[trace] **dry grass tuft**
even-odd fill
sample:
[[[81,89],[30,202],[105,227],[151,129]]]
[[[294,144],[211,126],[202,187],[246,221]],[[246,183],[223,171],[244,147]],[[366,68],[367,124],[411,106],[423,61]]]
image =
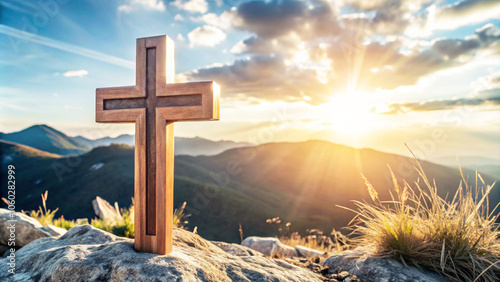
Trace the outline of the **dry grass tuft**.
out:
[[[283,236],[279,237],[280,242],[286,245],[293,247],[299,245],[318,250],[330,254],[339,253],[346,250],[350,248],[347,238],[339,232],[337,232],[334,230],[331,235],[333,236],[327,236],[331,241],[324,240],[315,236],[307,236],[303,237],[296,232],[293,233],[289,236]]]
[[[490,212],[488,197],[494,185],[486,185],[480,175],[476,173],[476,183],[475,188],[469,187],[461,171],[463,180],[452,200],[448,201],[438,196],[436,184],[429,181],[417,160],[417,170],[423,183],[416,182],[414,190],[406,181],[402,190],[391,170],[395,193],[391,192],[392,201],[380,201],[374,187],[364,178],[373,203],[355,201],[357,208],[355,217],[349,226],[353,229],[353,235],[360,235],[352,239],[353,244],[369,248],[375,256],[397,259],[406,265],[412,265],[422,269],[428,269],[441,273],[453,281],[499,281],[500,273],[500,237],[499,226],[496,222],[498,215],[492,215],[498,205]]]

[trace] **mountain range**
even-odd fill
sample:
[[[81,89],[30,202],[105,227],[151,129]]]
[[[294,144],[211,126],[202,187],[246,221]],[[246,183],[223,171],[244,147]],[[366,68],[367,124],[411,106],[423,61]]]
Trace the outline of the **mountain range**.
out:
[[[238,225],[242,224],[244,235],[277,236],[277,227],[266,224],[266,219],[278,216],[285,222],[291,222],[292,230],[304,233],[306,229],[318,228],[328,232],[333,228],[338,229],[347,225],[355,214],[338,206],[353,208],[352,200],[371,201],[361,173],[372,183],[382,199],[389,199],[388,188],[393,185],[387,165],[391,167],[399,181],[416,182],[419,177],[413,167],[415,160],[401,156],[368,149],[357,149],[324,141],[315,140],[298,143],[273,143],[229,149],[219,154],[210,156],[198,156],[178,155],[175,160],[175,183],[174,204],[177,208],[186,200],[187,210],[191,214],[189,228],[197,227],[198,232],[205,238],[230,242],[239,242]],[[64,215],[66,219],[94,218],[91,202],[97,195],[124,208],[130,206],[133,195],[134,156],[132,147],[125,145],[113,145],[95,148],[85,154],[74,156],[59,156],[10,142],[0,141],[1,161],[3,166],[13,164],[16,168],[16,207],[26,210],[39,209],[41,192],[49,190],[48,207],[52,209],[59,208],[56,216]],[[461,177],[458,169],[423,161],[421,163],[429,178],[435,178],[441,196],[453,194],[460,185]],[[475,179],[475,171],[465,169],[464,173],[471,184]],[[496,204],[500,199],[500,193],[495,189],[489,201]],[[490,184],[496,180],[488,175],[482,175],[486,182]],[[3,196],[5,182],[0,184]]]
[[[105,137],[97,139],[89,139],[82,136],[71,137],[53,128],[46,125],[34,125],[20,131],[11,133],[0,133],[0,140],[8,141],[32,147],[44,151],[61,155],[79,155],[90,151],[91,149],[102,146],[108,146],[112,144],[122,144],[134,146],[134,135],[130,135],[126,134],[115,137]],[[223,140],[219,141],[214,141],[198,137],[191,138],[179,137],[175,137],[175,155],[214,155],[222,152],[228,149],[252,145],[249,143],[241,143]]]

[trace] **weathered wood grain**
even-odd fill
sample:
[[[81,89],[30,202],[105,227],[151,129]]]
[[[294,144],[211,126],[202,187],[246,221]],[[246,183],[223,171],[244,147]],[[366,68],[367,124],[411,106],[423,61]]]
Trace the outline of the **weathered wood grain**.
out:
[[[156,140],[157,142],[156,133],[157,133],[156,122],[156,48],[147,48],[146,53],[147,58],[146,65],[146,118],[146,167],[147,176],[146,193],[146,235],[156,235],[156,176],[157,172],[156,161]]]

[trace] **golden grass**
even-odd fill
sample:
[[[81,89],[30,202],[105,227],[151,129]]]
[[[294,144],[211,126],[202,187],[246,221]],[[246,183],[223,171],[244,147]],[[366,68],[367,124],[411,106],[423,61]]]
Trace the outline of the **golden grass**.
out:
[[[343,251],[344,249],[342,245],[338,244],[337,243],[335,248],[328,247],[323,244],[320,243],[315,240],[306,240],[306,238],[300,236],[296,237],[292,236],[293,237],[287,237],[283,236],[279,238],[280,242],[286,245],[293,247],[299,245],[303,246],[317,250],[330,254]]]
[[[266,220],[267,223],[277,229],[279,235],[277,236],[281,243],[293,247],[299,245],[325,252],[328,254],[337,253],[349,249],[348,241],[347,237],[338,232],[334,228],[330,236],[324,235],[322,231],[318,234],[311,231],[320,231],[316,229],[308,230],[310,236],[303,237],[297,232],[291,232],[290,230],[291,222],[283,223],[279,217],[275,217]],[[243,241],[243,233],[240,224],[239,228],[241,240]],[[325,244],[327,239],[332,240]]]
[[[436,183],[429,181],[417,159],[417,170],[423,184],[417,181],[414,189],[405,181],[402,190],[391,170],[395,194],[390,190],[392,201],[381,201],[375,189],[366,178],[364,178],[373,203],[354,201],[357,207],[355,219],[349,223],[355,237],[351,240],[354,245],[367,247],[376,256],[396,259],[407,265],[412,265],[418,268],[432,270],[442,274],[454,281],[499,281],[500,273],[500,237],[499,226],[496,222],[498,215],[492,215],[498,205],[490,212],[488,197],[494,185],[486,185],[480,175],[476,173],[475,188],[469,186],[462,173],[462,181],[451,202],[438,196]]]

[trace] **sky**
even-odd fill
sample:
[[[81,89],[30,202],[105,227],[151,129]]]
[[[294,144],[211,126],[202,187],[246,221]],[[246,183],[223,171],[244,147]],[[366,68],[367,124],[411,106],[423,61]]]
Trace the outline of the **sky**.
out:
[[[221,120],[216,122],[188,122],[176,124],[176,136],[180,136],[259,143],[321,139],[356,147],[367,147],[389,152],[408,155],[405,143],[422,159],[431,159],[446,156],[479,156],[500,159],[500,0],[433,1],[421,0],[284,0],[253,1],[233,0],[62,0],[18,1],[0,0],[0,132],[14,132],[35,124],[47,124],[72,136],[81,135],[91,139],[134,132],[134,124],[96,124],[95,119],[95,88],[125,86],[135,84],[135,38],[166,34],[175,41],[176,82],[213,80],[221,85]]]

